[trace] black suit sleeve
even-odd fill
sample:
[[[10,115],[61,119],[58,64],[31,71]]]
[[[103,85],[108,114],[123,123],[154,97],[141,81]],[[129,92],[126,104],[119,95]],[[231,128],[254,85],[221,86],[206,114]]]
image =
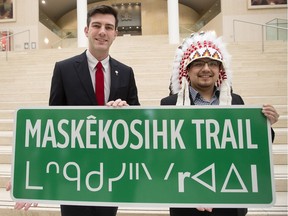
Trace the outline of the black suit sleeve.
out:
[[[176,105],[177,100],[177,96],[179,95],[175,94],[170,96],[169,96],[162,99],[161,98],[160,105]]]
[[[62,79],[59,66],[58,67],[58,63],[56,63],[54,69],[51,84],[50,94],[49,103],[50,107],[52,105],[66,105],[67,103],[65,95],[65,93]]]
[[[133,70],[132,69],[131,67],[130,77],[129,82],[130,82],[128,86],[129,86],[127,98],[127,101],[126,102],[130,105],[140,105],[138,98],[138,93],[136,85],[136,83]]]
[[[119,99],[124,100],[130,105],[140,105],[138,97],[138,93],[135,79],[133,69],[130,67],[112,58],[110,58],[111,74],[111,82],[110,95],[108,101],[115,100]]]
[[[244,105],[244,102],[241,96],[236,94],[232,93],[232,105]]]
[[[73,106],[86,106],[97,105],[94,91],[88,66],[87,58],[85,52],[81,54],[55,63],[51,84],[49,103],[49,105],[59,105],[66,106],[64,105]]]

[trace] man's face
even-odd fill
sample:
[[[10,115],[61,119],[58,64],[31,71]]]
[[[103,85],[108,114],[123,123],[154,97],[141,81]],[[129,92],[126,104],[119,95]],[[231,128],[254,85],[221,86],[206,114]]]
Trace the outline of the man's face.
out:
[[[192,87],[197,90],[202,90],[207,89],[214,88],[216,81],[218,80],[220,68],[221,63],[219,61],[208,59],[210,58],[204,58],[193,61],[189,66],[188,73]]]
[[[103,54],[104,53],[109,54],[109,49],[111,45],[115,39],[117,35],[117,30],[115,30],[115,23],[116,21],[114,16],[110,14],[95,14],[95,15],[91,17],[91,21],[88,27],[85,27],[85,34],[89,41],[89,50],[92,54],[99,53],[99,52]]]

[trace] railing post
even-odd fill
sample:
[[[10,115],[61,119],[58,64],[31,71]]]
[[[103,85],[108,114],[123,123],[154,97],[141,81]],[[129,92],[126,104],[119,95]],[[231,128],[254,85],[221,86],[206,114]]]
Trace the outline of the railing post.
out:
[[[262,25],[262,54],[264,51],[264,25]]]
[[[30,46],[31,41],[30,34],[30,29],[26,30],[16,33],[9,35],[11,34],[9,34],[5,36],[0,38],[6,38],[6,41],[8,41],[8,48],[10,47],[10,43],[9,39],[13,36],[15,35],[24,33],[28,31],[28,35],[29,39],[28,37],[29,44],[29,48]],[[6,45],[6,61],[8,61],[8,50]],[[8,30],[7,32],[9,32]]]
[[[234,41],[235,43],[235,36],[236,38],[235,33],[236,35],[235,31],[234,22],[237,22],[235,21],[239,22],[255,25],[261,26],[262,27],[261,31],[262,29],[262,52],[264,52],[264,38],[265,40],[264,31],[264,27],[269,27],[278,29],[277,30],[277,37],[279,32],[279,30],[282,29],[287,31],[288,29],[288,28],[279,27],[279,26],[266,25],[250,22],[238,20],[236,20],[234,18],[233,23],[233,27]],[[278,37],[277,38],[278,40]]]
[[[28,35],[29,39],[28,37],[29,45],[29,49],[31,49],[31,43],[30,32],[30,28],[28,31]]]
[[[279,30],[281,29],[277,29],[277,40],[279,40]],[[279,26],[278,17],[276,20],[276,26]]]
[[[236,38],[235,35],[235,20],[233,20],[233,39],[235,44],[236,39],[234,38]]]
[[[6,61],[8,61],[8,50],[9,49],[10,45],[9,37],[10,35],[8,30],[6,31],[7,33],[6,37],[5,35],[6,39],[5,38],[6,42],[6,51],[5,49],[6,53]],[[8,44],[8,48],[7,50],[7,43]]]

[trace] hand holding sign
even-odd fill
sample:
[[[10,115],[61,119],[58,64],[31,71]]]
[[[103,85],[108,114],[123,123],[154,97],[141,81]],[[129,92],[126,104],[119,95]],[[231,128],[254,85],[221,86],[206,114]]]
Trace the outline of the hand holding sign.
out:
[[[37,207],[38,205],[37,203],[33,203],[21,202],[16,202],[14,206],[14,209],[19,210],[24,209],[26,211],[32,206]],[[8,183],[7,181],[6,190],[6,191],[10,191],[11,189],[11,181],[9,181]]]

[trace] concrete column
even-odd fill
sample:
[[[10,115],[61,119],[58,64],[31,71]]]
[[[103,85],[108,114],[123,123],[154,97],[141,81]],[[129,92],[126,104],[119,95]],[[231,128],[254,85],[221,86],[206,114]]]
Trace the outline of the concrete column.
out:
[[[179,44],[180,35],[179,30],[179,7],[178,0],[167,0],[168,12],[168,24],[169,42],[171,44]]]
[[[87,47],[88,43],[87,42],[87,38],[84,32],[84,29],[86,25],[87,15],[87,0],[77,0],[77,33],[78,43],[78,47]]]

